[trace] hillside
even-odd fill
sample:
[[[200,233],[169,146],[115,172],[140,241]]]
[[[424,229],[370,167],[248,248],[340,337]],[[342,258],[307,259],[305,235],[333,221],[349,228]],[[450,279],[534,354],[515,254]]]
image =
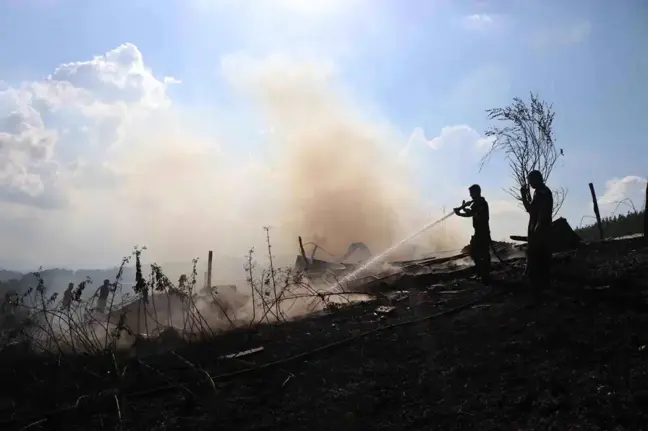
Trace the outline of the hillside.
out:
[[[22,278],[24,274],[20,272],[16,271],[0,269],[0,283],[7,282],[10,280],[18,280]]]
[[[172,353],[134,358],[118,365],[121,377],[115,380],[110,371],[115,365],[109,357],[58,357],[16,361],[1,356],[0,378],[4,383],[0,396],[1,429],[66,429],[181,430],[185,429],[260,430],[348,429],[441,430],[551,429],[556,430],[639,430],[648,420],[648,375],[645,364],[648,351],[647,316],[648,249],[642,240],[600,243],[554,257],[553,288],[542,293],[526,291],[519,281],[523,271],[522,259],[494,265],[496,281],[488,288],[466,278],[466,272],[409,276],[390,287],[399,291],[407,290],[405,299],[393,299],[394,311],[384,315],[376,310],[377,303],[365,303],[323,316],[276,325],[261,325],[253,331],[231,333],[203,343],[180,346]],[[263,346],[262,352],[239,358],[219,359],[221,355]]]

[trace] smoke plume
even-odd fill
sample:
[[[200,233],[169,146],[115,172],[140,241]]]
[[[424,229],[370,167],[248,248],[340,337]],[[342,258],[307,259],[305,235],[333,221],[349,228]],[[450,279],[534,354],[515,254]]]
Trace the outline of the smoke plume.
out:
[[[261,228],[270,224],[274,254],[294,256],[297,251],[297,235],[316,243],[333,254],[342,255],[351,242],[364,242],[374,252],[381,251],[428,220],[430,216],[412,184],[413,177],[406,163],[396,157],[401,145],[398,134],[383,124],[365,116],[335,84],[333,71],[315,63],[296,64],[275,59],[257,62],[245,57],[235,57],[223,62],[224,75],[237,98],[249,103],[251,117],[256,117],[266,133],[260,160],[238,160],[227,155],[229,149],[236,148],[238,142],[220,142],[217,148],[212,142],[198,140],[181,125],[163,127],[163,135],[152,126],[134,134],[136,153],[129,152],[120,165],[131,167],[124,193],[134,207],[146,206],[137,224],[139,233],[145,232],[151,252],[168,259],[179,259],[199,250],[214,249],[222,254],[243,253],[252,245],[263,251],[265,237]],[[435,245],[434,233],[425,245]],[[124,214],[133,222],[132,214]]]
[[[272,126],[271,145],[278,150],[278,168],[281,173],[280,181],[282,206],[279,216],[287,234],[294,239],[297,234],[315,242],[335,254],[342,254],[351,242],[364,242],[370,249],[378,251],[388,247],[403,234],[404,219],[412,210],[408,206],[415,195],[406,166],[394,158],[396,146],[386,141],[388,135],[384,129],[361,117],[331,84],[331,77],[313,66],[293,66],[282,63],[259,64],[255,70],[266,68],[262,73],[244,77],[243,82],[267,124]]]
[[[363,242],[376,254],[440,213],[422,203],[412,182],[414,177],[406,162],[397,156],[405,143],[403,135],[374,113],[354,103],[351,93],[337,84],[335,68],[316,62],[291,62],[276,57],[260,61],[237,55],[222,60],[222,79],[229,93],[219,112],[204,113],[173,105],[122,122],[117,130],[117,141],[111,146],[101,165],[78,166],[73,174],[58,181],[68,185],[69,207],[43,216],[34,234],[40,240],[66,245],[56,253],[61,262],[44,261],[45,248],[33,247],[32,258],[46,264],[92,267],[114,265],[136,245],[148,247],[145,258],[159,263],[186,262],[215,250],[215,279],[233,279],[221,275],[236,266],[237,280],[242,279],[243,257],[252,245],[258,256],[266,254],[263,226],[269,225],[274,256],[295,258],[298,236],[317,243],[331,253],[342,255],[351,242]],[[438,228],[421,239],[419,250],[458,247],[451,222],[443,235]],[[241,261],[224,261],[227,255]]]

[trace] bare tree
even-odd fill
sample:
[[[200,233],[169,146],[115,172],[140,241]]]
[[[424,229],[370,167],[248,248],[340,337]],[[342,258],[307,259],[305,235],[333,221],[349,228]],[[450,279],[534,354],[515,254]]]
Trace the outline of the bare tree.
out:
[[[538,98],[537,94],[530,93],[530,103],[514,97],[512,104],[503,108],[497,108],[486,110],[489,120],[495,120],[507,123],[504,127],[492,127],[486,131],[486,136],[493,139],[491,147],[481,160],[480,171],[495,153],[503,152],[511,170],[511,174],[516,185],[504,190],[517,200],[522,201],[520,189],[527,181],[527,176],[530,171],[537,170],[541,172],[545,181],[547,181],[559,157],[563,156],[563,150],[555,147],[553,130],[552,126],[555,113],[550,105]],[[552,187],[554,198],[553,216],[555,217],[562,206],[568,191],[562,187]]]

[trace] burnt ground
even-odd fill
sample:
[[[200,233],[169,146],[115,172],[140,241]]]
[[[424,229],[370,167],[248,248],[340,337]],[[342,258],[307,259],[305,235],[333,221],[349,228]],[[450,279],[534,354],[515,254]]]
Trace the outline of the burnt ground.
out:
[[[497,266],[494,284],[489,288],[463,278],[442,277],[444,284],[426,289],[440,279],[432,274],[402,280],[397,287],[420,291],[392,304],[397,308],[387,316],[375,312],[377,303],[357,305],[327,316],[261,328],[254,332],[234,332],[207,343],[179,347],[176,353],[132,359],[115,374],[110,358],[0,358],[0,429],[80,429],[165,430],[195,429],[278,430],[343,430],[347,429],[474,430],[633,430],[648,429],[648,246],[636,240],[595,245],[554,257],[552,287],[543,292],[531,292],[518,282],[523,268],[522,261]],[[237,359],[218,360],[221,354],[262,346],[264,351]],[[117,422],[117,398],[122,422]]]

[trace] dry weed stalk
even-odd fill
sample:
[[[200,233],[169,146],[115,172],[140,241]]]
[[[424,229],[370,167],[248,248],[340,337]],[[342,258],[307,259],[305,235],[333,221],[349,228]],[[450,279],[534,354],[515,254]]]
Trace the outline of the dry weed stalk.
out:
[[[95,303],[99,289],[88,297],[83,298],[93,281],[89,277],[74,288],[69,306],[57,306],[57,293],[49,294],[40,273],[35,273],[36,287],[13,299],[12,308],[21,310],[24,316],[17,326],[20,337],[31,350],[62,355],[83,353],[93,355],[103,354],[107,351],[114,352],[129,343],[124,336],[137,339],[154,337],[171,328],[186,338],[211,339],[217,334],[198,304],[199,296],[197,290],[197,259],[193,259],[191,274],[180,276],[176,285],[167,277],[159,265],[152,263],[148,280],[144,277],[141,259],[145,247],[135,247],[131,256],[123,258],[110,289],[106,314],[97,313]],[[306,312],[321,309],[332,311],[341,306],[330,299],[348,297],[352,292],[326,292],[313,286],[314,279],[312,274],[287,268],[274,268],[269,229],[265,227],[270,267],[262,270],[258,279],[255,273],[254,249],[250,249],[245,262],[246,280],[250,291],[251,313],[246,322],[248,327],[275,322],[285,322],[297,302],[306,303]],[[227,322],[229,328],[239,327],[239,322],[231,313],[230,307],[221,300],[217,290],[209,290],[208,302],[218,309],[220,318]],[[124,292],[123,271],[135,256],[135,284],[131,292]],[[162,319],[158,318],[160,314],[159,301],[166,298],[166,316]],[[172,298],[180,300],[180,310],[171,308]],[[326,275],[338,282],[334,273]],[[134,313],[137,320],[133,323]]]

